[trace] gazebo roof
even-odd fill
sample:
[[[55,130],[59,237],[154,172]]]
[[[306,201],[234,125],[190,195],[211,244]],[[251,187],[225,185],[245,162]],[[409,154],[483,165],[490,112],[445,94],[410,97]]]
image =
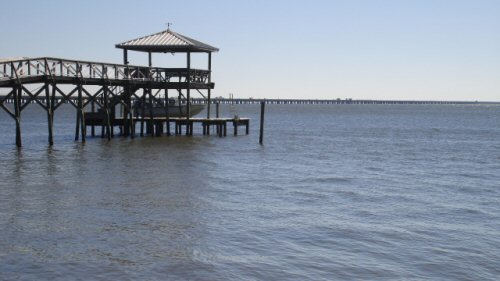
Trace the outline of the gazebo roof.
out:
[[[117,48],[146,52],[216,52],[220,49],[209,45],[167,29],[167,30],[146,36],[121,43],[114,46]]]

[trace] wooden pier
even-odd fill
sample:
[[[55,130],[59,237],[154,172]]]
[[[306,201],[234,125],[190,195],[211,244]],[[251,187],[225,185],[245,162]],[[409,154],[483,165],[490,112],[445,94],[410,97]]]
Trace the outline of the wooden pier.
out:
[[[0,87],[5,93],[0,96],[0,106],[16,123],[16,146],[21,147],[21,113],[29,104],[37,104],[46,111],[49,144],[53,145],[53,132],[54,112],[64,103],[72,105],[76,110],[75,140],[85,142],[87,126],[92,126],[92,135],[95,135],[95,126],[101,126],[101,136],[106,136],[109,140],[114,134],[114,127],[118,126],[122,136],[136,137],[136,123],[141,123],[141,137],[145,133],[154,136],[162,135],[165,125],[167,135],[170,135],[170,125],[174,124],[176,133],[180,135],[183,125],[188,135],[192,135],[194,124],[202,124],[204,134],[210,134],[210,127],[216,126],[218,135],[222,136],[226,135],[227,123],[232,123],[236,134],[238,126],[244,125],[248,134],[249,118],[211,118],[211,94],[214,84],[211,79],[212,52],[218,52],[217,48],[167,29],[161,32],[117,44],[117,48],[123,49],[123,64],[113,64],[100,62],[82,61],[48,57],[7,59],[0,60]],[[186,68],[172,68],[152,67],[152,53],[182,53],[186,55]],[[148,53],[149,66],[136,66],[128,63],[128,50]],[[196,102],[208,104],[206,118],[191,118],[191,105],[193,101],[193,93],[198,95]],[[164,116],[149,115],[137,116],[134,106],[136,101],[141,101],[143,113],[146,106],[150,108],[165,108]],[[195,69],[191,67],[191,53],[207,53],[207,69]],[[179,105],[185,107],[185,117],[170,117],[168,106],[173,98]]]

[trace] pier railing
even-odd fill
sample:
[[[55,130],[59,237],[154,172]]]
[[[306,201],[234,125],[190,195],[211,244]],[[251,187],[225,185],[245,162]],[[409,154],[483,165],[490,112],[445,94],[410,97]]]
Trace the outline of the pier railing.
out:
[[[22,82],[31,78],[45,77],[54,79],[59,78],[73,78],[83,80],[89,80],[93,79],[102,80],[135,80],[157,82],[188,82],[199,83],[207,83],[211,71],[207,70],[180,68],[167,68],[151,67],[95,62],[70,60],[57,58],[42,57],[44,58],[28,58],[0,61],[0,82],[15,81]]]

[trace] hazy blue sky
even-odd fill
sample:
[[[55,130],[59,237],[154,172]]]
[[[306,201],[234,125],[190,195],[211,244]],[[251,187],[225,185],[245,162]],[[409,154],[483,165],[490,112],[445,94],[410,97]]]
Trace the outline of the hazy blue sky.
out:
[[[343,0],[280,1],[276,0],[225,1],[123,1],[88,0],[82,1],[13,1],[1,0],[0,57],[25,56],[48,56],[110,62],[122,62],[122,51],[114,48],[115,44],[166,29],[166,22],[173,22],[172,30],[221,48],[213,57],[213,79],[216,83],[215,96],[226,96],[231,93],[238,97],[325,98],[439,100],[500,100],[500,0]],[[169,55],[154,55],[154,65],[168,66],[185,60],[181,55]],[[141,53],[130,57],[133,64],[146,64],[147,55]],[[196,63],[204,65],[204,57],[196,57]]]

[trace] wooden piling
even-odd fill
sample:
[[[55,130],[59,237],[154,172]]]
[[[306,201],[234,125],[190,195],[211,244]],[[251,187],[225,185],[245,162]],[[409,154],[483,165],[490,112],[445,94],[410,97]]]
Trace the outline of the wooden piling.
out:
[[[124,90],[122,94],[122,100],[124,104],[121,105],[123,117],[123,127],[122,132],[121,132],[124,137],[126,137],[130,136],[130,125],[129,114],[130,108],[128,107],[130,103],[130,82],[127,82],[124,88]],[[128,70],[126,71],[130,73]]]
[[[146,89],[143,89],[143,95],[141,98],[141,103],[140,110],[141,114],[140,129],[140,135],[141,137],[144,136],[144,131],[145,113],[145,109],[146,97],[147,93]]]
[[[22,92],[22,86],[20,85],[15,89],[14,94],[14,110],[16,126],[16,146],[18,147],[22,147],[21,134],[21,126],[20,128],[21,119],[20,121],[21,116],[21,112],[20,107]]]
[[[108,92],[108,87],[109,86],[105,85],[103,87],[104,103],[105,119],[106,125],[105,123],[106,129],[106,135],[109,142],[111,139],[111,123],[110,116]]]
[[[154,105],[153,104],[153,99],[152,90],[153,89],[149,88],[147,90],[148,96],[149,112],[149,120],[148,124],[147,133],[151,134],[152,137],[156,136],[155,135],[155,131],[153,119],[154,119],[153,110]]]
[[[260,131],[259,140],[259,144],[263,144],[264,129],[264,125],[265,109],[265,103],[263,100],[261,103],[260,126]]]
[[[132,93],[132,88],[129,83],[127,92],[126,93],[126,113],[128,116],[128,122],[127,126],[128,130],[128,136],[132,139],[136,138],[135,137],[135,126],[132,109],[132,99],[131,99],[133,92]],[[135,93],[135,88],[134,91]]]
[[[163,131],[163,123],[160,121],[156,121],[155,124],[155,135],[156,137],[160,137],[162,135]]]
[[[81,101],[80,95],[79,95],[77,103],[76,121],[75,132],[75,141],[77,141],[79,140],[80,128],[80,119],[81,121],[80,114],[81,114],[80,110],[81,104],[80,99]]]
[[[81,128],[80,126],[81,131],[82,143],[85,143],[86,141],[86,127],[84,114],[84,102],[82,94],[83,92],[83,87],[80,83],[79,88],[79,94],[81,102],[80,107],[80,108]]]
[[[216,103],[216,118],[219,118],[220,112],[220,103],[218,100]],[[216,128],[216,134],[219,134],[220,132],[220,128],[221,130],[220,126],[217,125]]]
[[[95,135],[95,126],[93,123],[91,126],[91,136],[94,137]],[[91,112],[94,113],[95,111],[95,101],[92,101],[91,104]]]
[[[78,97],[77,120],[75,137],[75,141],[78,141],[79,137],[79,131],[81,134],[81,139],[82,143],[85,143],[86,139],[86,129],[84,115],[82,91],[82,85],[80,84],[77,86],[78,90]]]
[[[50,146],[54,145],[53,144],[53,112],[52,110],[53,108],[50,95],[49,83],[45,83],[45,89],[46,107],[48,127],[48,141]]]
[[[170,121],[169,102],[170,102],[169,99],[168,88],[165,88],[165,101],[166,119],[166,130],[167,136],[169,136],[171,135],[170,126]]]
[[[211,89],[208,89],[207,109],[207,119],[210,119],[211,111]],[[208,79],[208,83],[212,83],[211,82],[212,59],[211,52],[208,52],[208,72],[209,70]]]
[[[186,78],[187,85],[186,94],[187,92],[186,97],[187,101],[186,102],[186,117],[189,124],[190,115],[191,109],[190,111],[191,105],[190,89],[191,87],[191,53],[189,50],[187,53],[187,72],[188,74]]]

